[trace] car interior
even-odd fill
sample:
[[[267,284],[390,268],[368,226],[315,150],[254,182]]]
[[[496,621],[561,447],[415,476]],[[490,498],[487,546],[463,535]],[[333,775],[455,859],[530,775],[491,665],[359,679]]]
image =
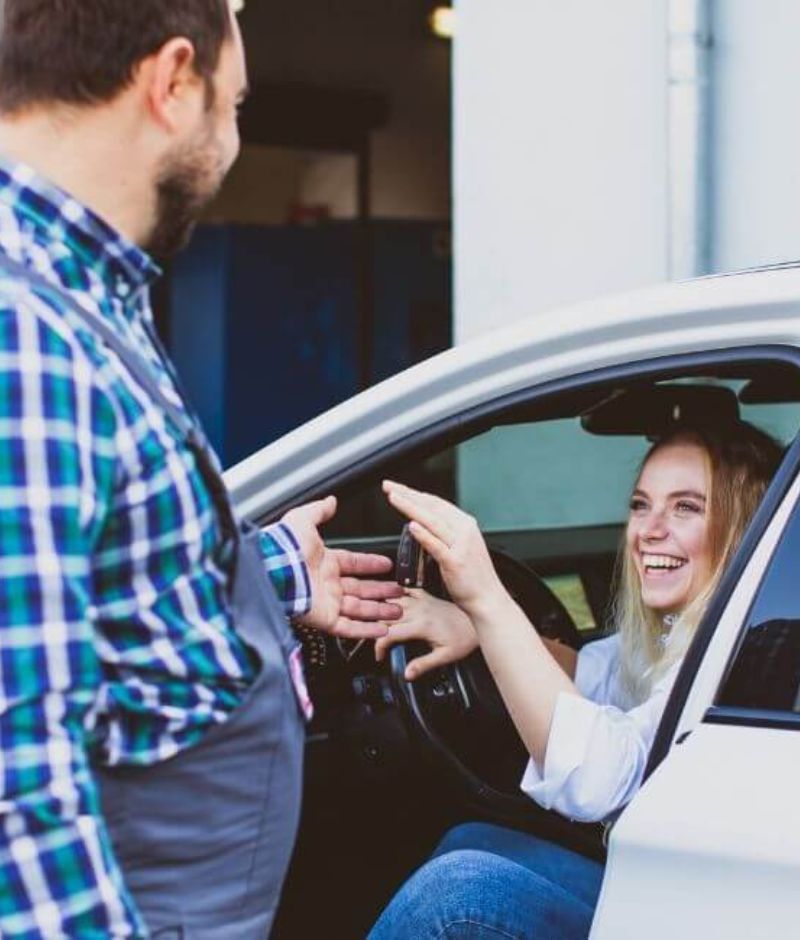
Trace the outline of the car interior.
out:
[[[577,648],[606,634],[618,547],[638,466],[651,442],[676,423],[746,419],[788,445],[800,424],[799,364],[775,349],[687,357],[595,373],[529,390],[466,412],[374,456],[308,496],[337,494],[340,511],[324,532],[328,543],[395,556],[403,521],[385,502],[379,482],[388,477],[450,499],[477,517],[501,577],[537,629]],[[345,641],[302,629],[307,676],[316,711],[307,736],[304,807],[298,841],[273,936],[299,939],[323,930],[326,937],[361,938],[400,884],[425,859],[448,828],[467,819],[492,821],[529,831],[601,860],[605,853],[602,825],[577,824],[538,807],[518,789],[527,756],[479,652],[463,662],[407,683],[402,672],[416,645],[395,646],[388,661],[376,664],[372,642]],[[445,593],[434,564],[426,563],[425,588],[444,597]]]

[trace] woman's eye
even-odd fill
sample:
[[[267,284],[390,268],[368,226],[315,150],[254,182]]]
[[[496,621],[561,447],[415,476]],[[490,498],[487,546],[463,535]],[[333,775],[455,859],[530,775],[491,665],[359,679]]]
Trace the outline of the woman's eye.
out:
[[[700,504],[690,501],[683,500],[676,503],[676,508],[679,512],[687,514],[698,514],[703,512],[703,508]]]
[[[646,501],[637,497],[635,497],[630,500],[629,508],[631,512],[639,512],[643,511],[647,509],[647,505]]]

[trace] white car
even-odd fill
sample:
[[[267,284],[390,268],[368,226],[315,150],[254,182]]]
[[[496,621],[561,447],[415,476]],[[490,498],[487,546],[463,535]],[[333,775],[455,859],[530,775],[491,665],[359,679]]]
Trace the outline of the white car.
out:
[[[334,492],[341,500],[329,539],[393,553],[402,523],[387,507],[378,487],[382,477],[395,478],[448,496],[477,517],[503,576],[537,625],[577,645],[601,635],[617,546],[626,514],[628,492],[648,438],[673,421],[703,413],[709,421],[736,412],[785,441],[786,456],[688,652],[659,730],[645,783],[610,831],[606,876],[591,935],[596,940],[691,937],[772,938],[796,936],[800,926],[800,443],[800,269],[787,267],[662,286],[554,311],[449,350],[371,389],[275,442],[228,472],[227,479],[241,509],[259,522],[274,518],[293,504]],[[409,686],[401,679],[404,649],[398,648],[389,664],[375,665],[371,647],[306,636],[306,662],[318,711],[308,734],[306,799],[301,836],[274,936],[362,937],[391,894],[450,824],[473,817],[511,823],[601,858],[605,851],[600,828],[572,823],[538,808],[517,789],[525,756],[479,656]]]

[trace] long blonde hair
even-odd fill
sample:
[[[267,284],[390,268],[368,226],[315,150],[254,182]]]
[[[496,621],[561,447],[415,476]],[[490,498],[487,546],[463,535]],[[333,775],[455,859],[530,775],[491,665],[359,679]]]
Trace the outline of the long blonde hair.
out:
[[[655,683],[684,655],[720,579],[765,491],[782,455],[782,449],[776,441],[750,424],[736,421],[717,427],[681,425],[669,432],[652,446],[641,463],[637,481],[650,458],[663,447],[678,442],[694,443],[705,452],[707,472],[707,512],[712,574],[698,594],[666,629],[663,614],[644,606],[640,580],[624,538],[618,554],[611,625],[620,635],[620,688],[632,707],[647,699]]]

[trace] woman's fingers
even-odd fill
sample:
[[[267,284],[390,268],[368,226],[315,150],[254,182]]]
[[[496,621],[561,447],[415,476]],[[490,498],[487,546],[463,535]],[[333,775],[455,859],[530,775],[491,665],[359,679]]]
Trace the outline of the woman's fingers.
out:
[[[453,526],[460,512],[456,507],[439,498],[413,490],[400,484],[384,481],[383,488],[391,504],[406,516],[422,525],[447,546],[453,543]]]
[[[396,644],[419,638],[419,631],[416,624],[404,622],[387,624],[388,632],[377,640],[375,644],[375,653],[376,661],[382,661],[387,651]]]
[[[406,680],[411,681],[434,669],[439,668],[452,662],[452,656],[448,656],[447,648],[441,647],[435,649],[428,653],[417,657],[408,664],[405,671],[405,676]]]
[[[451,663],[454,659],[452,652],[445,647],[439,647],[426,654],[417,657],[408,663],[405,673],[405,679],[411,681],[431,670]],[[418,630],[412,625],[403,625],[391,624],[387,635],[375,641],[375,661],[382,662],[390,648],[399,643],[418,638]]]

